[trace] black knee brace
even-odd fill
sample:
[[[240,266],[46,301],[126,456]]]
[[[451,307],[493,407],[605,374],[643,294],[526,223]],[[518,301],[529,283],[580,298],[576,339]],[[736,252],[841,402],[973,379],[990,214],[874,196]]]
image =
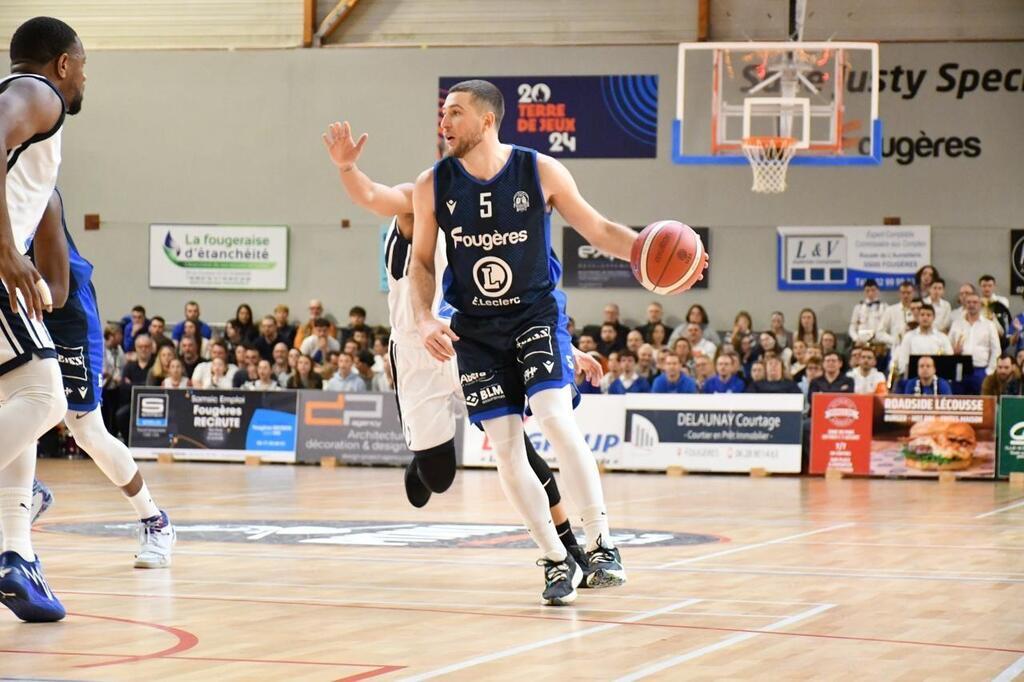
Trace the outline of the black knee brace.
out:
[[[448,489],[454,480],[456,469],[456,452],[454,438],[430,449],[413,452],[420,478],[430,491],[436,493],[443,493]]]
[[[555,507],[561,500],[560,493],[552,471],[546,461],[538,454],[529,437],[526,435],[525,440],[528,462],[542,484],[549,499],[549,507]]]

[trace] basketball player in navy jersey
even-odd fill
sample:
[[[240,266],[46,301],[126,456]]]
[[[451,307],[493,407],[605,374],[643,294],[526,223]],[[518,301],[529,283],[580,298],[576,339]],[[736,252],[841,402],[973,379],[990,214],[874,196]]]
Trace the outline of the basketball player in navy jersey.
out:
[[[420,338],[431,355],[442,361],[456,356],[462,378],[487,377],[463,384],[471,422],[482,425],[495,450],[502,487],[542,551],[545,585],[542,602],[553,605],[572,603],[584,573],[558,540],[550,517],[542,487],[529,468],[523,444],[523,414],[527,401],[544,435],[556,452],[565,486],[583,518],[591,588],[622,584],[626,578],[619,553],[612,543],[597,465],[572,414],[575,400],[573,363],[563,294],[556,288],[562,269],[550,246],[550,210],[555,209],[593,245],[613,256],[627,261],[637,234],[628,227],[608,221],[582,198],[570,173],[560,162],[533,150],[502,144],[497,136],[505,106],[500,91],[488,81],[472,80],[453,85],[445,101],[441,125],[449,155],[419,176],[414,187],[414,234],[410,272],[414,309]],[[430,313],[437,275],[433,259],[440,228],[445,234],[448,260],[444,297],[456,310],[449,328]]]
[[[85,80],[85,52],[75,32],[65,23],[49,17],[37,17],[22,24],[13,34],[10,47],[11,75],[0,81],[0,143],[6,163],[0,174],[6,190],[0,197],[0,339],[0,523],[3,533],[3,551],[0,555],[0,600],[24,621],[60,621],[66,612],[47,584],[30,538],[32,491],[36,457],[36,439],[59,422],[67,408],[53,342],[42,323],[41,313],[48,304],[49,292],[25,254],[54,191],[60,163],[60,137],[65,115],[74,115],[81,110]]]
[[[455,430],[456,410],[465,403],[460,378],[453,361],[437,362],[420,343],[413,318],[409,287],[408,271],[413,227],[412,182],[389,186],[374,181],[356,166],[368,138],[366,134],[354,141],[349,123],[333,123],[322,137],[333,163],[338,167],[341,183],[350,199],[356,204],[382,217],[392,217],[385,250],[389,287],[388,300],[391,326],[390,353],[398,403],[407,445],[415,456],[406,469],[405,484],[408,500],[416,507],[424,507],[432,493],[443,493],[452,483],[456,471]],[[575,537],[551,469],[524,434],[524,444],[530,466],[544,488],[557,534],[562,543],[587,572],[585,555]],[[594,384],[600,381],[601,367],[594,359],[573,349],[581,369]],[[454,311],[443,299],[439,287],[432,304],[433,315],[447,323]],[[439,244],[435,256],[436,269],[446,268],[443,245]]]
[[[140,548],[134,562],[135,568],[164,568],[170,565],[175,533],[166,513],[157,507],[127,446],[108,432],[99,411],[104,350],[103,330],[94,287],[91,282],[93,267],[79,252],[67,228],[60,194],[56,189],[28,252],[50,288],[55,310],[44,315],[45,324],[54,342],[63,379],[63,391],[68,403],[68,411],[64,420],[77,445],[90,456],[109,480],[121,489],[138,516]],[[33,523],[53,499],[47,489],[37,482],[33,502]]]

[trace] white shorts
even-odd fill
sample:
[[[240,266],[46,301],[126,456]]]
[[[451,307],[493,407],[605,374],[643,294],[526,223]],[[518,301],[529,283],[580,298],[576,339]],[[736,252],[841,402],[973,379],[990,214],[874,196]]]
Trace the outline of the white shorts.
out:
[[[24,303],[20,290],[17,296],[18,310],[14,311],[10,309],[8,290],[0,281],[0,376],[28,362],[34,356],[57,359],[57,354],[50,334],[41,321],[29,318]]]
[[[453,439],[456,431],[456,418],[465,412],[464,399],[456,362],[452,359],[442,363],[437,360],[419,343],[397,343],[392,341],[390,350],[400,414],[407,445],[412,452],[426,450]]]

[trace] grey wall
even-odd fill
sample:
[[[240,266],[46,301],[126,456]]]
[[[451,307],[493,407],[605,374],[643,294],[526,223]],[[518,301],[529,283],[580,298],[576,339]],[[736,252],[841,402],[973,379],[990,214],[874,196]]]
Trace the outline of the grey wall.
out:
[[[814,306],[827,326],[843,328],[855,294],[785,294],[775,291],[775,225],[879,224],[883,216],[901,215],[905,224],[933,224],[933,262],[954,282],[991,270],[1006,289],[1008,229],[1019,226],[1023,211],[1020,131],[1024,92],[978,92],[963,98],[936,92],[938,67],[948,61],[980,69],[1022,67],[1024,44],[883,44],[883,64],[929,70],[921,93],[911,100],[886,90],[881,101],[888,136],[979,136],[984,152],[976,159],[925,158],[904,166],[889,160],[879,169],[791,170],[789,192],[768,199],[750,194],[749,168],[676,167],[669,159],[669,128],[673,115],[675,59],[674,47],[395,49],[221,52],[95,52],[89,56],[85,109],[65,127],[62,178],[71,227],[81,249],[97,264],[96,281],[104,317],[118,317],[137,302],[176,319],[186,298],[198,297],[208,320],[223,321],[243,299],[260,313],[285,300],[300,315],[309,296],[322,296],[329,310],[340,315],[353,303],[366,305],[373,321],[386,319],[385,295],[378,291],[376,218],[349,205],[318,139],[326,123],[346,117],[371,136],[362,168],[384,182],[408,181],[433,162],[437,77],[443,75],[658,73],[661,79],[659,159],[569,161],[583,191],[600,210],[619,221],[640,225],[666,216],[713,228],[712,286],[707,290],[666,300],[670,312],[679,313],[693,300],[707,305],[717,326],[728,326],[736,309],[751,309],[760,325],[769,309],[780,308],[792,318],[803,305]],[[152,222],[289,224],[291,228],[290,291],[253,293],[150,290],[147,285],[147,225]],[[598,319],[602,303],[614,299],[640,316],[649,297],[644,291],[569,290],[570,312],[582,320]],[[84,213],[100,213],[104,222],[99,232],[82,232]],[[352,229],[339,229],[340,218],[352,219]]]

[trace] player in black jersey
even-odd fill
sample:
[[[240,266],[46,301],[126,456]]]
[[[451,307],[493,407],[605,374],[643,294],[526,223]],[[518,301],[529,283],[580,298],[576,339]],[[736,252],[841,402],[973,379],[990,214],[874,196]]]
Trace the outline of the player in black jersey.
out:
[[[626,578],[618,552],[612,543],[597,465],[572,414],[575,392],[564,296],[556,287],[562,269],[550,247],[550,214],[554,208],[593,245],[611,255],[628,261],[636,232],[606,219],[582,198],[570,173],[560,162],[533,150],[501,144],[497,136],[505,106],[499,90],[489,82],[474,79],[452,86],[444,103],[441,126],[449,155],[419,176],[414,189],[414,235],[410,274],[418,331],[427,350],[440,361],[456,356],[461,376],[474,379],[463,384],[471,421],[482,426],[494,447],[503,488],[545,556],[539,562],[545,573],[544,603],[558,605],[573,602],[583,573],[559,542],[547,510],[545,493],[529,468],[523,444],[522,414],[528,404],[558,458],[564,482],[583,519],[591,572],[586,578],[591,588],[622,584]],[[435,285],[434,253],[439,228],[446,234],[448,266],[444,296],[456,310],[449,328],[430,315]]]

